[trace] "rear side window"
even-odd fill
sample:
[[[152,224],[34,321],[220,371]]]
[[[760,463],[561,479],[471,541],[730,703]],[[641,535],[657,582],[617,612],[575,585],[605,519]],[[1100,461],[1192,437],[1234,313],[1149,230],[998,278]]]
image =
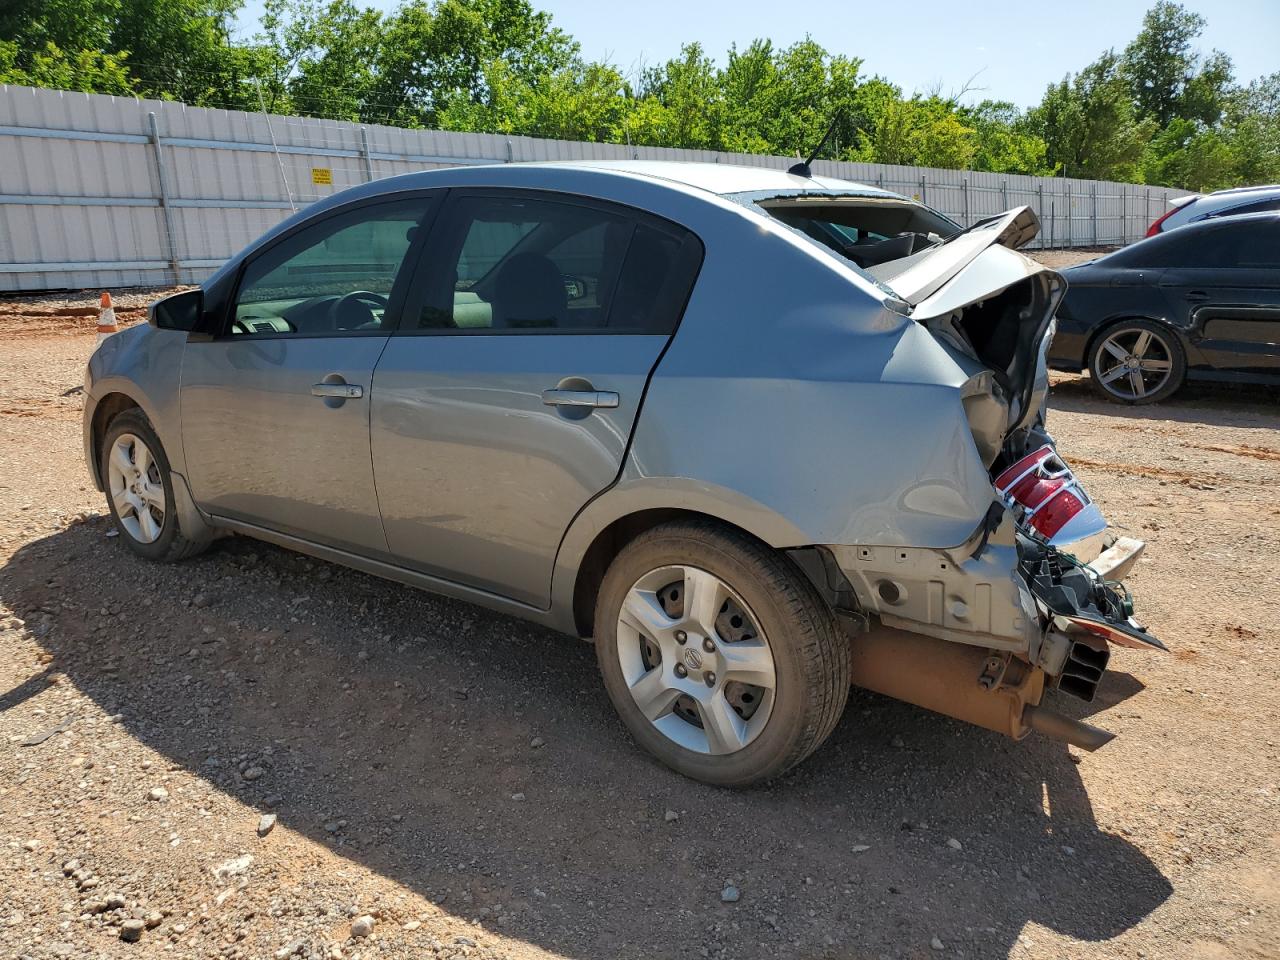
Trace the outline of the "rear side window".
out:
[[[512,334],[578,333],[669,334],[677,324],[701,261],[701,244],[686,230],[619,206],[515,192],[492,195],[460,195],[451,199],[414,282],[426,292],[415,326],[405,332]]]
[[[427,206],[426,200],[373,204],[322,220],[270,248],[247,264],[241,280],[228,333],[232,336],[345,334],[384,331],[392,319],[387,315],[392,289]]]
[[[1111,256],[1111,262],[1126,267],[1159,268],[1173,267],[1218,269],[1272,267],[1280,266],[1280,217],[1261,219],[1250,223],[1228,222],[1212,219],[1142,241]]]

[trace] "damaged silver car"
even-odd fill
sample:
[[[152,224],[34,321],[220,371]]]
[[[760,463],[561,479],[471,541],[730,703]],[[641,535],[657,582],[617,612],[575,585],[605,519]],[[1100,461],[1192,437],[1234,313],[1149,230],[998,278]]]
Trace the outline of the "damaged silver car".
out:
[[[712,164],[588,162],[455,168],[380,180],[327,198],[280,224],[196,289],[154,304],[150,324],[110,337],[89,361],[84,422],[86,457],[127,547],[152,560],[188,558],[222,535],[246,535],[593,639],[606,692],[635,740],[670,767],[707,783],[741,786],[777,776],[816,750],[839,720],[851,685],[860,685],[1020,739],[1033,731],[1093,750],[1111,735],[1052,710],[1049,691],[1092,699],[1114,644],[1164,649],[1134,618],[1121,580],[1143,550],[1140,541],[1115,538],[1045,431],[1046,349],[1064,286],[1060,276],[1017,252],[1039,229],[1031,210],[1019,208],[963,229],[919,203],[879,189],[793,172]]]

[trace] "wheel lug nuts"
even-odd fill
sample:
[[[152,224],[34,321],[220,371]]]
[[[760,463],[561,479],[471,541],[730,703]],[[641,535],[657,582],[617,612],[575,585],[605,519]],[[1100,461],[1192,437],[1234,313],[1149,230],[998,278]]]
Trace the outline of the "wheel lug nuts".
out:
[[[703,648],[707,653],[715,653],[715,643],[709,638],[705,638],[703,641]]]
[[[682,645],[687,642],[687,635],[685,631],[681,630],[677,630],[674,634],[675,639],[677,643]]]
[[[707,672],[704,677],[706,683],[708,687],[714,687],[716,680],[716,675],[712,672]]]
[[[683,664],[676,664],[674,671],[677,677],[684,678],[687,676],[687,670]]]

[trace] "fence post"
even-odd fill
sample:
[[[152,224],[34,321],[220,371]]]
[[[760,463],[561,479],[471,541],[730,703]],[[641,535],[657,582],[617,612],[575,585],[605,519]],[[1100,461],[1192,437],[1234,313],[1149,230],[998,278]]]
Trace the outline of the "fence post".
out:
[[[920,199],[922,204],[927,204],[927,182],[926,177],[923,173],[920,178]]]
[[[1122,203],[1121,226],[1121,233],[1120,240],[1122,246],[1127,245],[1128,241],[1127,198],[1128,191],[1126,186],[1122,186],[1122,192],[1121,197]]]
[[[164,226],[166,251],[175,284],[181,282],[180,271],[180,260],[177,249],[177,243],[172,209],[169,203],[170,193],[167,171],[163,155],[157,115],[153,112],[149,112],[148,117],[153,155],[157,170],[159,189],[159,200]]]
[[[1008,195],[1008,189],[1007,180],[1001,180],[1001,196],[1002,212],[1009,210]]]
[[[1042,181],[1037,184],[1037,207],[1036,212],[1041,221],[1042,225],[1045,221],[1044,198],[1044,185]],[[1045,246],[1043,237],[1041,237],[1041,246]],[[1052,246],[1052,239],[1050,236],[1048,246]]]
[[[1092,246],[1096,247],[1098,244],[1098,201],[1097,186],[1096,182],[1091,184],[1090,188],[1091,194],[1091,212]]]
[[[969,177],[963,177],[962,182],[963,210],[966,229],[971,225],[969,191]]]
[[[1148,224],[1151,220],[1150,205],[1151,192],[1149,187],[1145,190],[1144,207],[1144,219]]]
[[[362,126],[359,130],[360,136],[360,153],[363,163],[367,183],[375,180],[367,128]]]
[[[1071,187],[1069,183],[1065,185],[1066,228],[1066,247],[1071,249],[1074,245],[1073,228],[1073,203]]]

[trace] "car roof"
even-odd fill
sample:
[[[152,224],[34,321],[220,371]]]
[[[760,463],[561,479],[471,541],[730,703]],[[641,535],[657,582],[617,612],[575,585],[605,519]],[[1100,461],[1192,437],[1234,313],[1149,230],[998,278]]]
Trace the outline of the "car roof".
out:
[[[741,164],[677,161],[617,160],[555,161],[479,164],[407,173],[370,182],[363,191],[367,196],[416,187],[474,185],[483,178],[485,170],[501,170],[505,181],[514,176],[527,180],[525,186],[536,187],[539,173],[559,173],[578,171],[590,175],[607,175],[622,178],[641,178],[661,184],[698,190],[721,196],[750,194],[769,195],[824,193],[893,199],[910,203],[915,202],[899,194],[861,183],[826,177],[801,177],[776,168]]]
[[[855,193],[871,196],[887,196],[901,199],[901,195],[856,182],[826,177],[802,177],[777,168],[730,163],[634,160],[607,161],[582,160],[542,164],[532,164],[527,166],[567,167],[620,173],[679,183],[721,195],[773,191],[788,192],[817,189],[823,192]]]
[[[1219,196],[1271,191],[1280,193],[1280,184],[1272,184],[1270,185],[1257,185],[1229,188],[1213,192],[1210,196]]]

